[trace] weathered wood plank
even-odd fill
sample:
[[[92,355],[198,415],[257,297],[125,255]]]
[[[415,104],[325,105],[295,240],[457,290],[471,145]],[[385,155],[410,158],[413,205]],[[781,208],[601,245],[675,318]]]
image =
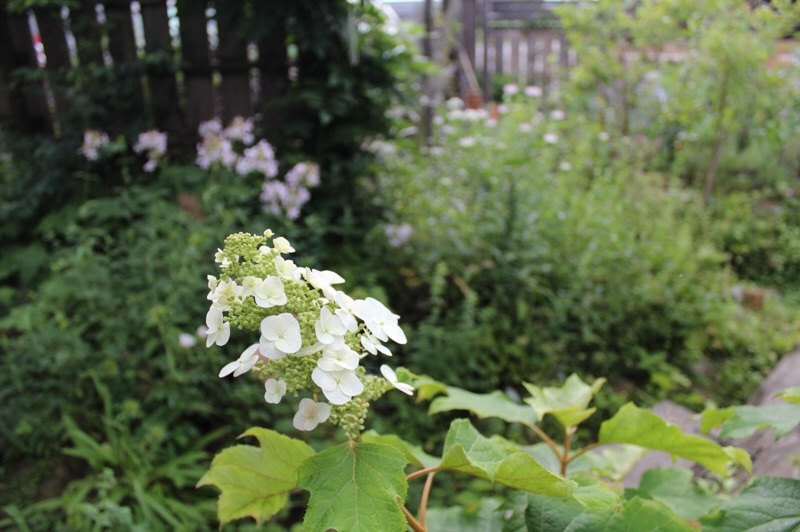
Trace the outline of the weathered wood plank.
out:
[[[130,1],[126,0],[105,0],[106,28],[108,33],[109,43],[109,50],[115,63],[133,63],[137,61],[137,52],[130,5]]]
[[[218,4],[217,11],[217,19],[219,39],[219,45],[216,51],[218,67],[222,77],[220,88],[223,114],[223,118],[226,122],[237,116],[247,117],[253,114],[249,72],[250,67],[247,56],[247,44],[234,30],[239,26],[237,19],[244,14],[223,9],[226,4]]]
[[[196,131],[199,124],[217,115],[215,108],[208,40],[206,25],[205,4],[201,2],[194,2],[185,6],[181,5],[179,11],[182,61],[186,64],[184,70],[186,89],[186,107],[185,121],[188,131]]]
[[[181,114],[179,103],[176,79],[172,64],[174,53],[172,48],[166,4],[164,0],[140,0],[145,42],[145,53],[150,54],[162,54],[164,62],[156,69],[150,69],[147,74],[153,114],[152,118],[158,128],[167,131],[180,131],[184,126],[185,122]]]

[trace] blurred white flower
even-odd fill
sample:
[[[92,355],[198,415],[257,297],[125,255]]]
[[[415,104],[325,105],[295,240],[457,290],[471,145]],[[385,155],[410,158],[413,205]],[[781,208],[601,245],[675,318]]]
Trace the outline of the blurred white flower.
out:
[[[517,84],[506,84],[503,88],[503,94],[507,96],[511,96],[515,95],[519,93],[519,88]]]
[[[84,139],[83,144],[78,151],[87,159],[92,161],[97,160],[101,148],[109,144],[109,137],[105,132],[98,130],[86,130],[84,133]]]
[[[188,349],[196,345],[197,341],[195,336],[191,334],[187,333],[181,333],[178,338],[179,344],[182,348]]]
[[[231,121],[228,127],[222,131],[222,135],[227,139],[231,141],[241,141],[244,145],[248,146],[253,143],[254,139],[253,131],[254,125],[252,118],[246,119],[240,116],[236,116]]]
[[[391,247],[397,248],[408,242],[414,231],[412,225],[405,223],[398,226],[390,224],[385,227],[385,233],[388,238],[389,242],[388,242]]]
[[[245,149],[243,155],[236,163],[235,170],[240,175],[246,175],[252,172],[260,173],[269,178],[275,177],[278,172],[278,164],[275,158],[274,148],[266,141],[262,139],[255,145]]]
[[[476,143],[475,139],[472,137],[461,137],[458,142],[460,146],[465,147],[471,147],[475,145]]]
[[[534,129],[533,128],[532,124],[525,122],[527,123],[524,123],[520,124],[519,129],[521,132],[530,132]]]
[[[559,138],[557,134],[553,133],[545,133],[543,137],[544,142],[548,143],[549,144],[555,144],[558,142]]]
[[[531,85],[524,88],[524,94],[529,97],[533,97],[536,98],[541,97],[543,93],[541,88],[535,85]]]
[[[554,120],[564,120],[566,116],[564,110],[560,110],[556,109],[558,110],[554,110],[550,113],[550,117]]]

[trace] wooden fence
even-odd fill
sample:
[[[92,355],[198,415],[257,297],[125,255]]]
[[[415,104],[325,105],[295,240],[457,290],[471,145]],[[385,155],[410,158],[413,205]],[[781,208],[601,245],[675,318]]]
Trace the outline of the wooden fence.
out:
[[[180,134],[194,134],[199,123],[216,116],[229,120],[232,116],[253,114],[262,98],[269,96],[270,87],[285,85],[289,72],[275,71],[275,65],[285,64],[275,53],[286,53],[285,43],[279,37],[264,43],[245,43],[233,32],[223,13],[209,9],[204,1],[183,2],[179,11],[173,0],[105,0],[101,3],[85,2],[71,11],[57,8],[38,8],[22,13],[9,12],[6,0],[0,0],[0,122],[26,132],[58,133],[59,118],[70,104],[51,81],[75,66],[106,65],[139,67],[141,81],[135,89],[134,105],[159,129]],[[162,57],[160,66],[153,67],[152,57]],[[216,2],[217,10],[223,9],[226,2]]]
[[[181,135],[193,135],[199,123],[215,116],[228,120],[235,115],[251,115],[273,96],[274,88],[286,85],[290,72],[277,70],[275,66],[287,64],[275,55],[287,53],[280,35],[261,43],[247,43],[230,30],[224,2],[216,2],[216,12],[203,0],[181,2],[178,9],[174,0],[122,0],[84,1],[70,11],[52,7],[35,9],[21,13],[7,10],[8,0],[0,0],[0,122],[26,132],[58,133],[60,117],[72,104],[54,81],[75,66],[106,65],[140,67],[141,78],[129,103],[141,110],[138,114],[160,129]],[[537,84],[546,89],[560,80],[577,58],[569,49],[553,9],[554,3],[541,0],[449,0],[460,7],[460,47],[474,84],[481,84],[485,95],[491,93],[490,77],[500,73],[521,84]],[[161,67],[153,68],[151,57],[162,57]],[[41,76],[19,76],[26,69]]]
[[[568,68],[577,62],[576,54],[569,47],[557,16],[554,11],[554,6],[576,6],[580,3],[573,1],[551,2],[540,0],[462,0],[461,11],[462,43],[480,82],[484,94],[490,94],[492,76],[499,74],[521,85],[537,85],[545,89],[555,85],[566,76]]]

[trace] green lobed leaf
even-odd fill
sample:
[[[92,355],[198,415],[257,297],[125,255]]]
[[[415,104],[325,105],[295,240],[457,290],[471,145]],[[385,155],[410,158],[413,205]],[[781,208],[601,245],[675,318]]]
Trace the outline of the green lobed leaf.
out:
[[[361,438],[364,443],[371,443],[391,446],[401,452],[406,458],[409,464],[422,468],[427,468],[436,466],[440,463],[440,459],[424,452],[421,448],[406,441],[395,435],[381,435],[371,430],[366,432],[362,433]]]
[[[426,527],[431,531],[484,532],[494,530],[500,530],[503,525],[503,515],[497,511],[501,504],[497,499],[483,498],[475,507],[463,506],[444,508],[428,508],[426,515]]]
[[[783,390],[774,396],[790,403],[800,404],[800,386],[795,386]]]
[[[707,434],[712,430],[718,427],[733,416],[735,413],[734,407],[724,409],[710,408],[703,411],[701,415],[700,429],[703,434]]]
[[[221,524],[245,517],[253,517],[259,524],[276,513],[288,502],[288,493],[297,487],[298,469],[302,463],[314,454],[313,450],[303,442],[264,428],[251,428],[239,437],[254,436],[261,446],[239,445],[225,449],[215,456],[208,472],[201,479],[196,486],[214,485],[221,491],[217,507],[218,517]]]
[[[638,489],[628,490],[628,494],[659,501],[665,504],[676,514],[686,519],[697,520],[722,503],[718,499],[704,492],[697,486],[692,483],[692,470],[680,468],[656,468],[645,472],[641,479]]]
[[[593,414],[596,409],[587,407],[593,397],[606,381],[602,378],[596,380],[591,385],[587,384],[575,374],[571,374],[561,387],[540,387],[527,383],[523,383],[525,387],[532,396],[525,401],[532,406],[540,420],[545,414],[551,414],[565,427],[576,426]]]
[[[606,483],[598,479],[593,475],[586,472],[580,472],[569,476],[570,480],[575,481],[578,487],[573,494],[574,499],[584,508],[590,511],[600,511],[606,509],[619,508],[622,504],[622,492],[621,488],[617,489]]]
[[[736,439],[748,437],[759,430],[770,428],[774,430],[776,438],[782,437],[795,429],[800,423],[800,405],[794,404],[780,404],[776,405],[752,406],[748,405],[733,407],[734,415],[724,422],[719,437]]]
[[[304,521],[305,529],[311,532],[321,530],[358,531],[366,532],[377,531],[406,531],[406,521],[401,509],[407,493],[407,483],[404,469],[407,463],[406,457],[394,447],[380,444],[349,441],[319,453],[302,464],[299,473],[298,486],[309,491],[311,495]]]
[[[584,469],[591,469],[601,476],[615,482],[621,482],[624,478],[644,456],[649,450],[636,445],[623,445],[594,449],[578,457],[570,466],[576,463],[576,472],[578,464]],[[582,461],[586,461],[585,467]]]
[[[631,403],[627,403],[612,418],[602,423],[598,440],[600,444],[619,443],[638,445],[647,449],[664,451],[676,456],[694,461],[716,474],[727,475],[729,465],[740,465],[750,472],[752,467],[750,458],[746,451],[733,447],[723,447],[703,437],[684,433],[679,427],[668,423],[652,412],[637,407]]]
[[[486,439],[466,420],[461,419],[452,423],[446,437],[441,465],[441,469],[458,471],[506,485],[521,490],[537,493],[569,497],[575,487],[574,483],[551,473],[513,443],[498,436]]]
[[[616,506],[595,510],[589,510],[583,507],[576,501],[528,493],[526,504],[519,501],[519,497],[513,497],[511,506],[506,508],[504,532],[547,532],[558,531],[581,532],[687,532],[694,529],[672,512],[664,505],[656,501],[645,500],[637,497],[620,503]]]
[[[432,403],[429,410],[430,415],[446,411],[457,410],[469,410],[480,418],[488,418],[495,417],[511,423],[517,422],[530,425],[534,424],[539,420],[533,408],[515,403],[505,394],[497,390],[487,394],[478,394],[457,388],[448,386],[446,396],[436,398]]]
[[[767,532],[794,532],[800,528],[800,480],[796,479],[771,477],[759,477],[738,496],[725,502],[719,511],[713,515],[702,519],[703,530],[711,532],[732,532],[748,530],[757,530]]]

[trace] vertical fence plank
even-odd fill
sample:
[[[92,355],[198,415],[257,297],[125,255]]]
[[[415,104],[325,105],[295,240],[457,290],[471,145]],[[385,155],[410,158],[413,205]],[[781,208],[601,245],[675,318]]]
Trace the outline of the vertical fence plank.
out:
[[[150,90],[150,94],[154,121],[158,128],[170,132],[180,132],[184,124],[180,111],[176,80],[173,68],[174,53],[172,48],[165,0],[140,0],[145,42],[145,53],[150,54],[165,54],[164,61],[157,69],[150,69],[147,74]]]
[[[516,83],[521,79],[519,63],[520,59],[520,31],[512,31],[508,32],[510,44],[510,64],[509,73],[513,75]]]
[[[136,45],[131,13],[130,1],[126,0],[106,0],[104,5],[106,16],[106,28],[108,33],[109,43],[109,50],[115,63],[135,63],[137,59]]]
[[[259,55],[258,64],[260,86],[259,99],[257,107],[263,114],[263,121],[267,124],[275,124],[287,119],[281,107],[273,104],[285,93],[288,83],[288,60],[285,28],[281,25],[277,25],[278,29],[257,43]]]
[[[4,7],[0,9],[0,61],[9,123],[21,131],[28,133],[52,133],[51,116],[41,82],[33,82],[14,86],[10,85],[14,71],[18,68],[38,69],[31,35],[27,19],[24,15],[7,13]]]
[[[220,89],[223,109],[223,120],[228,121],[235,116],[247,117],[253,114],[250,86],[249,70],[250,66],[247,57],[247,43],[236,34],[237,18],[242,14],[222,10],[226,4],[219,3],[217,9],[217,18],[219,38],[219,45],[216,52],[218,63],[218,69],[222,76]]]
[[[103,58],[101,40],[102,36],[99,23],[97,21],[97,15],[93,3],[83,4],[77,8],[71,9],[69,14],[70,28],[76,40],[78,56],[80,64],[84,66],[91,64],[103,64]]]
[[[201,2],[194,2],[183,7],[179,10],[182,60],[187,64],[184,70],[186,87],[186,125],[189,131],[196,131],[199,124],[216,116],[214,105],[214,101],[208,39],[206,26],[205,3]]]

